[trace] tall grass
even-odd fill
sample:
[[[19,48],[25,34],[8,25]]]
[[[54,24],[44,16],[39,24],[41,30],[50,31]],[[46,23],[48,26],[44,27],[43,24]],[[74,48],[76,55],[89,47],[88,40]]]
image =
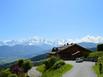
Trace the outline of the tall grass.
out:
[[[99,65],[97,64],[93,66],[93,69],[97,75],[97,77],[103,77],[103,74],[100,74],[99,67]]]

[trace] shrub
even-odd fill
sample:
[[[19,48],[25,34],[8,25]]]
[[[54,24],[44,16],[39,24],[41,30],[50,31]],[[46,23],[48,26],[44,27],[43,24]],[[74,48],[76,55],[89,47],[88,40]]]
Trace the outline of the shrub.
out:
[[[98,61],[95,66],[99,65],[98,66],[98,69],[100,74],[102,74],[103,72],[103,56],[102,56],[98,58]]]
[[[45,68],[46,70],[52,67],[59,59],[59,58],[52,56],[52,57],[48,59],[44,62],[45,66]]]
[[[25,73],[28,72],[29,68],[30,70],[32,66],[32,64],[30,60],[28,60],[24,62],[23,67]]]
[[[103,66],[103,56],[98,58],[98,63],[101,63]]]
[[[48,70],[44,72],[43,72],[41,77],[62,77],[63,74],[68,71],[72,68],[72,65],[68,64],[66,64],[61,67],[55,70],[56,69],[52,70]]]
[[[22,59],[20,60],[18,60],[17,65],[18,63],[19,67],[22,67],[24,62],[24,60]]]
[[[99,51],[103,51],[103,44],[99,44],[97,47],[98,52]]]
[[[52,69],[57,69],[64,65],[66,63],[62,60],[60,60],[56,62],[52,67]]]

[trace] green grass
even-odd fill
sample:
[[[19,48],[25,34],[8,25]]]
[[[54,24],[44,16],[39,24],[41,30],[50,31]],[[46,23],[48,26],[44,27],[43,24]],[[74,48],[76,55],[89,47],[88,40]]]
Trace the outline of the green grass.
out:
[[[56,70],[52,69],[45,71],[43,70],[45,70],[45,66],[43,65],[40,66],[36,69],[41,72],[42,72],[42,77],[62,77],[63,74],[71,69],[73,66],[69,64],[66,64],[61,67],[57,69]]]
[[[98,63],[97,65],[95,65],[94,64],[93,69],[97,75],[97,77],[103,77],[103,74],[100,74],[99,67]]]
[[[37,69],[38,71],[43,73],[45,69],[45,65],[43,64],[37,67]]]

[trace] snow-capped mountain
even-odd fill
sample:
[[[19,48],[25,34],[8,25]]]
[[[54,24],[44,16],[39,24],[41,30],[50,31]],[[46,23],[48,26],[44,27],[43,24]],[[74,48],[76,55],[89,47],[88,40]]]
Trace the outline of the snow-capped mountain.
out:
[[[0,46],[5,45],[11,46],[18,45],[39,45],[46,44],[50,45],[57,46],[67,43],[67,40],[53,40],[55,41],[51,40],[43,39],[31,38],[33,39],[23,40],[12,40],[0,41]]]
[[[103,37],[97,36],[98,37],[90,36],[85,36],[85,37],[78,39],[66,39],[62,40],[64,39],[60,40],[62,39],[54,40],[49,40],[44,38],[38,37],[34,37],[26,39],[20,40],[12,40],[0,41],[0,46],[5,45],[11,46],[18,45],[39,45],[46,44],[56,46],[63,45],[67,43],[81,43],[82,41],[83,44],[81,45],[84,45],[84,43],[87,45],[86,43],[90,43],[88,44],[92,43],[96,43],[94,44],[99,43],[103,43]],[[89,45],[88,46],[92,46],[90,45]]]
[[[66,44],[67,43],[75,43],[75,41],[71,40],[50,40],[42,38],[29,38],[31,39],[19,40],[14,40],[0,41],[0,59],[1,61],[7,59],[11,58],[10,59],[10,60],[13,59],[13,60],[15,59],[22,58],[26,58],[39,55],[42,54],[44,54],[50,52],[52,48],[56,46],[56,47],[62,45]],[[85,42],[83,42],[78,43],[77,41],[78,44],[86,48],[91,49],[91,48],[93,49],[95,48],[96,50],[97,43],[91,42],[87,42],[83,41]],[[9,61],[8,59],[7,61]]]
[[[30,39],[26,39],[26,40],[6,40],[6,41],[0,41],[0,46],[15,46],[15,45],[23,45],[23,46],[27,46],[27,45],[30,46],[30,45],[35,45],[35,46],[45,46],[45,45],[47,46],[48,44],[49,46],[55,47],[55,46],[60,46],[66,44],[66,43],[73,43],[71,40],[48,40],[43,38],[30,38]],[[97,43],[94,43],[94,42],[79,42],[79,43],[77,42],[80,45],[87,48],[92,48],[97,46]],[[75,43],[75,42],[74,43]]]
[[[28,46],[32,45],[42,47],[46,46],[45,47],[45,49],[47,45],[48,49],[47,47],[48,50],[49,46],[53,47],[57,46],[55,47],[63,45],[67,43],[77,43],[82,46],[86,48],[96,48],[97,44],[101,42],[103,40],[99,38],[101,37],[97,37],[97,38],[95,36],[95,38],[92,36],[93,37],[88,36],[88,37],[81,38],[80,40],[74,40],[70,39],[64,40],[49,40],[44,38],[36,37],[31,38],[27,39],[19,40],[12,40],[0,41],[0,46],[12,46],[19,45]],[[96,38],[96,41],[95,39]],[[94,40],[94,43],[93,41]]]

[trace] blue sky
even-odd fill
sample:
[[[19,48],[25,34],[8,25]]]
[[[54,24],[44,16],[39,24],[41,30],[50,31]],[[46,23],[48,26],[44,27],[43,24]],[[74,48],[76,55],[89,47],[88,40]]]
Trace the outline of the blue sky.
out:
[[[72,38],[70,39],[80,38],[88,35],[97,36],[103,36],[103,28],[102,30],[103,22],[103,0],[0,0],[0,40],[15,39],[26,38],[34,36],[45,37],[43,38],[54,39],[67,39]]]

